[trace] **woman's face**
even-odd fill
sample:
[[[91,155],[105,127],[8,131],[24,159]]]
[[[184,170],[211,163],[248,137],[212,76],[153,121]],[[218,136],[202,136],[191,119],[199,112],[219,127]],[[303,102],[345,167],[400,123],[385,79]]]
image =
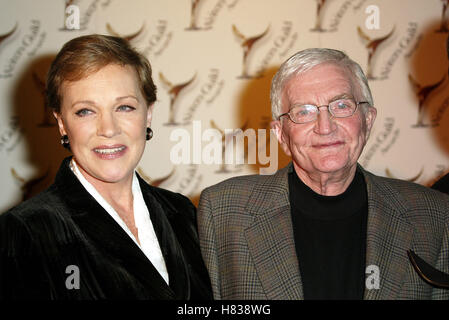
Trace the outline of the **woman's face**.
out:
[[[60,113],[55,113],[61,135],[67,135],[69,139],[71,150],[82,174],[94,185],[99,181],[110,183],[129,182],[135,169],[143,154],[146,141],[146,128],[150,126],[151,120],[152,108],[147,105],[140,89],[137,73],[132,67],[111,64],[104,67],[97,72],[83,79],[72,82],[64,82],[61,88],[61,108]]]

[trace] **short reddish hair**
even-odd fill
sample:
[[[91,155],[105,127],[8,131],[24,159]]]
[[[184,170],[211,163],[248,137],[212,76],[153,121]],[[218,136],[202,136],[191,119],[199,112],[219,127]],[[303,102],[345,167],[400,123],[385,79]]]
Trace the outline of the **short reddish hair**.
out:
[[[156,99],[156,87],[152,78],[152,70],[149,61],[141,54],[131,47],[128,41],[122,38],[111,36],[94,34],[75,38],[66,43],[59,52],[52,63],[47,75],[46,90],[46,105],[59,114],[61,105],[61,88],[64,81],[76,81],[84,78],[98,71],[107,65],[114,64],[125,66],[129,65],[135,69],[137,73],[142,93],[148,105],[151,105]]]

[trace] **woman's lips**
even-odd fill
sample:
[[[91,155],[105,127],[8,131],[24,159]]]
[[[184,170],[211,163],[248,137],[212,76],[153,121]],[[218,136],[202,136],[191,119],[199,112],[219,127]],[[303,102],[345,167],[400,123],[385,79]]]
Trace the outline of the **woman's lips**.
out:
[[[93,150],[96,156],[102,159],[110,160],[111,159],[115,159],[121,157],[126,152],[127,148],[126,146],[122,145],[115,145],[107,146],[103,145],[95,148]]]

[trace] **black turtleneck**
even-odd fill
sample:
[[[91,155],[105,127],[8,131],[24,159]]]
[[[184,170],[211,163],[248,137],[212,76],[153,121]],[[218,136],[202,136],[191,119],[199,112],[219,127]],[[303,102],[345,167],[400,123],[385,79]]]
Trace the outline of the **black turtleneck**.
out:
[[[365,257],[366,245],[367,201],[366,183],[361,172],[357,170],[353,180],[345,192],[336,196],[324,196],[316,193],[301,181],[293,169],[289,174],[289,185],[291,209],[296,249],[303,286],[304,299],[363,299],[365,283]]]

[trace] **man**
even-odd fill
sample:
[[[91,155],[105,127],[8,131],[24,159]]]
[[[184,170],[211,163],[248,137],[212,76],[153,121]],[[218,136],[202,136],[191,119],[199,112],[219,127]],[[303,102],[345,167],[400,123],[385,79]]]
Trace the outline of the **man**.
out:
[[[359,65],[340,51],[328,49],[307,49],[296,54],[283,64],[273,79],[271,90],[271,98],[273,119],[272,126],[283,149],[293,159],[289,165],[270,176],[253,175],[233,178],[204,190],[200,199],[198,220],[201,250],[212,282],[215,299],[449,299],[449,292],[429,285],[415,272],[406,252],[411,250],[443,272],[449,271],[449,199],[440,193],[416,184],[376,176],[364,170],[357,162],[369,136],[376,114],[367,80]]]

